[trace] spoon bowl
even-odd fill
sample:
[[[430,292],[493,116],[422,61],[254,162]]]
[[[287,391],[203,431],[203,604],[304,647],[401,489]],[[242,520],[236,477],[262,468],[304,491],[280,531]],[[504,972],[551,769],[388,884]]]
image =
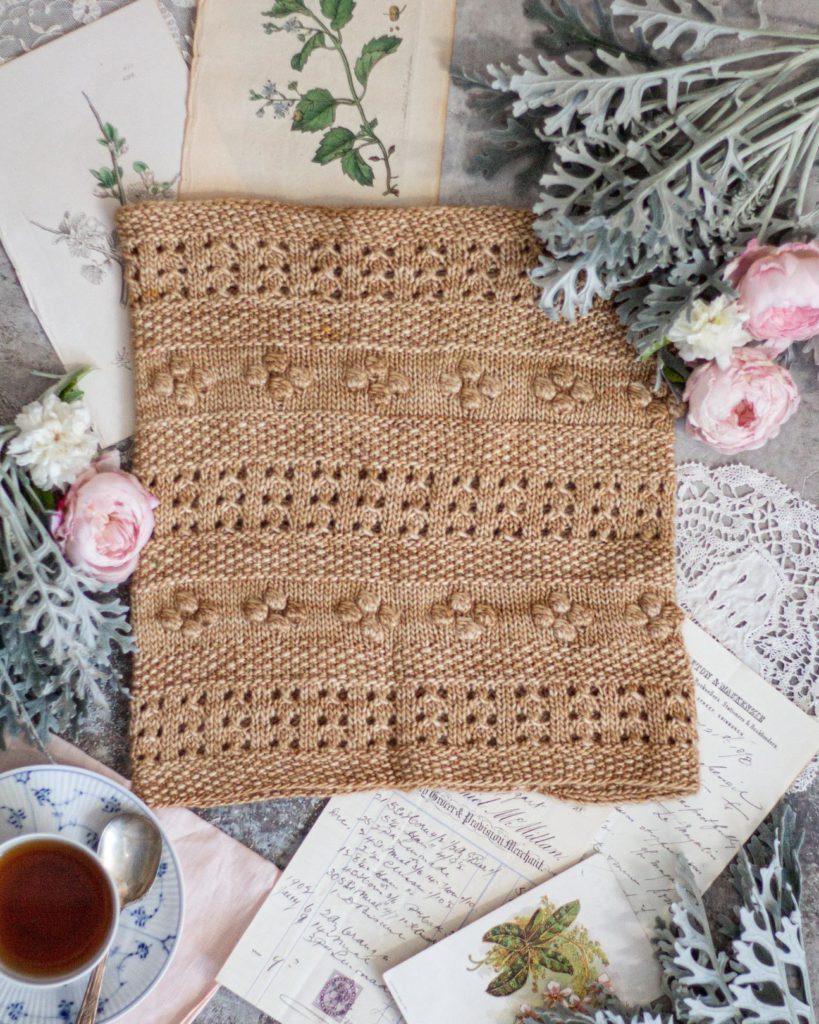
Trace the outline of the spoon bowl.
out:
[[[98,847],[98,855],[112,878],[119,896],[120,908],[139,899],[147,893],[154,881],[160,864],[163,840],[158,828],[150,819],[136,813],[123,813],[112,820],[102,832]]]

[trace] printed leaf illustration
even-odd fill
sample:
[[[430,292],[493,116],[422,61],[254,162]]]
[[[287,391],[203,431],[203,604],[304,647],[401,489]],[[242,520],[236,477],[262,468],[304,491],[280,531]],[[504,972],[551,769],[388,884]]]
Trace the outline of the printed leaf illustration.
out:
[[[320,5],[323,16],[331,19],[331,28],[338,30],[342,28],[348,24],[352,17],[353,11],[355,7],[355,0],[322,0]]]
[[[573,969],[571,962],[559,953],[548,950],[541,950],[538,955],[538,963],[546,969],[560,973],[573,974]]]
[[[91,169],[90,173],[103,188],[114,188],[117,184],[118,176],[114,174],[112,169],[103,167],[98,170]]]
[[[371,40],[364,45],[360,57],[356,60],[354,68],[356,78],[365,87],[373,68],[382,58],[397,50],[402,40],[398,37],[385,35]]]
[[[485,933],[482,941],[494,944],[507,952],[494,960],[496,968],[501,967],[500,972],[487,987],[487,993],[494,996],[505,996],[518,991],[525,983],[530,974],[537,976],[538,972],[545,970],[570,975],[574,973],[573,964],[557,949],[561,934],[571,927],[580,910],[580,901],[574,900],[551,912],[545,907],[538,908],[523,927],[512,922],[494,926]]]
[[[556,935],[570,927],[578,915],[580,908],[580,900],[575,900],[561,907],[544,922],[536,921],[534,925],[536,930],[535,938],[540,941],[547,936]]]
[[[331,93],[323,88],[314,88],[307,91],[297,105],[294,113],[292,125],[293,130],[312,132],[318,131],[329,126],[334,121],[336,102]]]
[[[352,149],[355,138],[354,132],[342,127],[333,127],[322,138],[313,160],[322,165],[329,163],[333,160],[339,159]]]
[[[399,197],[399,190],[394,165],[396,146],[384,141],[376,132],[378,119],[369,115],[364,105],[372,70],[384,57],[396,51],[401,43],[400,37],[387,35],[371,39],[364,46],[355,62],[345,48],[341,30],[351,22],[356,8],[356,0],[275,0],[273,7],[262,13],[263,18],[284,20],[281,25],[267,19],[262,25],[266,34],[293,33],[300,44],[290,61],[293,71],[302,74],[316,50],[326,50],[340,61],[347,87],[334,91],[324,88],[311,88],[305,91],[299,81],[290,82],[283,91],[271,77],[261,88],[248,90],[250,101],[260,104],[255,115],[263,119],[268,111],[274,120],[291,118],[291,130],[302,132],[324,132],[312,160],[322,166],[338,161],[345,176],[362,187],[373,187],[376,172],[383,175],[383,195]],[[333,58],[327,57],[318,62],[324,67]],[[334,128],[337,117],[342,123]]]
[[[302,71],[312,53],[317,49],[324,48],[325,42],[325,37],[323,32],[318,32],[310,36],[299,53],[295,54],[291,60],[291,67],[296,71]]]
[[[524,932],[519,926],[512,924],[503,924],[492,928],[483,936],[483,941],[497,944],[510,949],[516,949],[524,940]]]
[[[528,961],[522,957],[515,960],[510,967],[502,971],[487,987],[488,994],[495,996],[506,996],[518,991],[526,982],[529,972]]]
[[[93,194],[97,198],[114,200],[121,205],[145,198],[167,198],[173,194],[177,177],[166,181],[158,180],[147,163],[140,160],[133,161],[132,168],[139,180],[127,182],[125,170],[119,161],[128,150],[126,139],[111,122],[104,121],[88,95],[82,93],[101,134],[96,141],[108,151],[110,165],[88,169],[95,182]],[[67,210],[57,227],[31,220],[32,225],[53,236],[55,244],[62,244],[71,256],[84,261],[79,271],[84,280],[93,285],[100,285],[107,271],[123,266],[117,243],[116,232],[100,219],[82,212],[73,214]],[[124,304],[126,297],[125,283],[122,279],[120,299]]]
[[[293,14],[305,12],[305,8],[301,0],[275,0],[274,6],[266,11],[262,12],[262,17],[285,17]]]
[[[112,146],[119,152],[123,152],[125,147],[126,141],[124,137],[120,136],[116,128],[109,122],[105,122],[100,125],[103,137],[97,140],[99,144],[105,147]]]
[[[344,174],[361,185],[372,186],[374,179],[373,169],[366,163],[357,150],[352,150],[345,153],[342,157],[341,163]]]

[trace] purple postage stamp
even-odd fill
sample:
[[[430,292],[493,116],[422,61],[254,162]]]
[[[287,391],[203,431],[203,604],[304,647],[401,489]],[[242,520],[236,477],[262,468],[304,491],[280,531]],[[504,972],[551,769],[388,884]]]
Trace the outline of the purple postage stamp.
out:
[[[333,972],[321,989],[313,1004],[317,1008],[333,1020],[342,1020],[353,1007],[361,991],[361,986],[349,978],[338,972]]]

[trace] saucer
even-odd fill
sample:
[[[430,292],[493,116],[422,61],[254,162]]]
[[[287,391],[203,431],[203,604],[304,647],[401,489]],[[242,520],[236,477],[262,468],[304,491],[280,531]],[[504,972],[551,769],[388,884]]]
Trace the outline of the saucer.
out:
[[[0,774],[0,842],[34,832],[59,834],[96,848],[100,833],[111,818],[124,811],[142,813],[159,825],[151,811],[135,796],[116,783],[94,773],[67,766],[36,766]],[[113,1021],[132,1008],[154,988],[169,965],[180,936],[183,912],[182,871],[163,831],[163,853],[155,884],[143,899],[128,906],[122,914],[104,977],[97,1024]],[[58,987],[37,989],[0,978],[0,1024],[72,1024],[79,1009],[88,980],[88,976]]]

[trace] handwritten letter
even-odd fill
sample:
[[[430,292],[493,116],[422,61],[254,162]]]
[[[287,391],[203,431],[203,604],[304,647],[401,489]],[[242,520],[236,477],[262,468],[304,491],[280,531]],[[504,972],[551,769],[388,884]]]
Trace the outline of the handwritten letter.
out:
[[[617,807],[601,830],[597,847],[607,858],[646,930],[652,932],[657,916],[665,916],[673,898],[676,857],[680,852],[689,860],[701,890],[707,890],[819,747],[819,726],[689,620],[684,627],[696,681],[702,788],[696,795],[674,801]]]

